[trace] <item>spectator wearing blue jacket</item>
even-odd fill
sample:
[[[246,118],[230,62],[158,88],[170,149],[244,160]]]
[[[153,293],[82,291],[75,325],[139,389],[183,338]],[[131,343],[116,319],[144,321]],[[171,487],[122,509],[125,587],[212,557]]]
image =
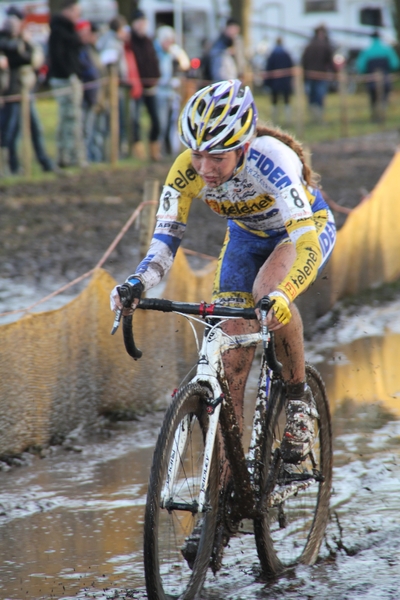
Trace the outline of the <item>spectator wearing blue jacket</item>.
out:
[[[224,58],[228,49],[233,46],[240,35],[240,24],[233,18],[229,18],[224,29],[220,35],[212,45],[207,56],[207,67],[204,75],[205,79],[211,82],[221,81],[229,78],[224,68],[225,63]]]
[[[370,97],[371,115],[371,119],[374,121],[382,120],[389,96],[391,85],[389,74],[399,69],[400,65],[400,59],[393,47],[381,41],[378,30],[372,34],[372,41],[371,45],[359,54],[356,61],[356,68],[359,74],[367,74],[382,73],[383,78],[381,91],[376,80],[367,81],[366,86]]]
[[[278,118],[278,107],[279,99],[282,97],[285,109],[285,120],[287,124],[290,123],[290,97],[293,91],[292,84],[293,74],[289,71],[294,65],[292,58],[288,52],[283,46],[282,38],[278,37],[275,46],[266,61],[266,76],[263,84],[271,90],[272,112],[272,119],[275,123]]]

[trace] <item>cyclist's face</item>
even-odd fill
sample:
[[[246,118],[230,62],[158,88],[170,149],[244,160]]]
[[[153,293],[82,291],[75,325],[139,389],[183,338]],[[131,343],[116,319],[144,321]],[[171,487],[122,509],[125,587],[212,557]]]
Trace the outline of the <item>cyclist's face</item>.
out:
[[[215,154],[212,154],[207,151],[192,151],[192,164],[197,173],[201,176],[207,186],[215,188],[228,180],[232,175],[239,161],[242,151],[243,150],[232,150],[232,151]]]

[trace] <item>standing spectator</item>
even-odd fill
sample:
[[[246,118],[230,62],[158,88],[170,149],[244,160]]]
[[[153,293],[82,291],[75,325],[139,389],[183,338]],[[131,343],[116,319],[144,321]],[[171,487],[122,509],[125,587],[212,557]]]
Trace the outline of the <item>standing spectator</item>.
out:
[[[272,109],[272,120],[277,123],[278,117],[278,103],[281,96],[283,100],[285,111],[285,121],[287,125],[291,122],[290,105],[290,97],[292,93],[292,81],[293,77],[290,72],[274,74],[274,71],[287,70],[293,68],[293,61],[289,53],[283,46],[282,38],[278,37],[274,48],[267,59],[266,66],[267,73],[264,82],[265,86],[269,87],[271,91]]]
[[[120,137],[121,151],[124,151],[124,147],[128,147],[129,137],[128,135],[132,117],[135,113],[136,102],[141,98],[143,89],[135,57],[131,47],[131,31],[124,16],[119,15],[110,21],[109,31],[104,34],[99,40],[97,46],[100,51],[100,56],[105,64],[113,64],[117,65],[119,85],[119,107]]]
[[[324,101],[328,88],[328,73],[334,72],[333,53],[325,25],[321,25],[315,29],[314,37],[306,47],[303,53],[301,61],[304,71],[306,91],[311,112],[315,121],[321,122],[323,118]]]
[[[34,67],[40,68],[40,62],[43,58],[42,54],[37,52],[27,33],[23,28],[24,15],[19,8],[12,6],[7,10],[7,16],[3,29],[0,33],[0,50],[7,60],[9,77],[3,93],[6,98],[21,95],[22,85],[25,84],[31,89],[35,86],[36,78]],[[19,162],[17,150],[18,139],[20,130],[21,110],[21,103],[20,98],[5,102],[1,111],[0,128],[2,159],[3,166],[7,165],[11,173],[19,173]],[[30,126],[33,145],[37,159],[44,171],[52,171],[54,167],[45,150],[42,129],[33,99],[30,98]]]
[[[394,48],[382,42],[378,30],[372,34],[372,41],[371,45],[359,54],[356,61],[356,69],[361,74],[367,74],[382,73],[382,88],[380,91],[378,81],[367,81],[366,85],[370,100],[371,116],[371,121],[379,121],[383,119],[391,87],[391,83],[389,77],[390,72],[398,70],[400,66],[400,60]]]
[[[80,38],[75,28],[80,16],[80,7],[77,0],[62,0],[60,13],[53,16],[50,22],[50,32],[48,48],[49,58],[49,82],[55,94],[58,106],[57,156],[58,164],[61,168],[72,166],[86,166],[87,162],[85,156],[82,121],[82,105],[83,89],[81,81],[81,66],[79,56],[82,45]]]
[[[124,148],[127,144],[126,133],[125,89],[127,74],[127,69],[124,49],[126,36],[125,29],[127,22],[124,16],[118,14],[110,21],[108,30],[100,37],[97,44],[97,48],[100,53],[100,57],[103,63],[108,67],[114,65],[117,71],[118,79],[118,101],[119,123],[119,136],[120,152],[124,154]]]
[[[97,48],[97,43],[99,35],[99,30],[97,24],[91,23],[90,26],[89,40],[87,47],[90,58],[98,73],[100,80],[95,105],[91,108],[92,118],[91,122],[87,122],[86,135],[86,144],[88,160],[92,162],[104,162],[108,156],[106,151],[109,126],[109,86],[107,78],[108,73],[105,65],[101,59],[100,53]]]
[[[241,71],[240,52],[236,52],[236,44],[239,43],[240,33],[240,24],[233,18],[229,18],[224,29],[216,40],[211,46],[205,58],[203,59],[207,66],[204,73],[204,77],[211,82],[217,82],[222,80],[229,79],[232,72],[232,66],[231,61],[227,60],[227,52],[231,55],[236,64],[236,76],[241,76]]]
[[[84,85],[83,98],[83,128],[87,160],[92,162],[100,158],[92,153],[93,135],[93,130],[95,126],[99,105],[99,99],[101,88],[100,77],[101,79],[101,64],[99,56],[93,44],[93,36],[91,23],[88,21],[79,21],[75,27],[81,40],[82,44],[79,56],[81,68],[81,77]],[[100,160],[105,159],[102,152]]]
[[[140,118],[142,105],[145,105],[151,121],[149,135],[150,155],[151,159],[157,161],[161,158],[159,141],[160,129],[157,101],[157,84],[160,77],[160,71],[158,58],[151,38],[147,35],[148,27],[148,23],[145,15],[142,10],[137,10],[134,15],[132,21],[131,44],[136,60],[143,88],[143,92],[142,96],[136,103],[133,118],[133,155],[142,160],[146,158],[146,152],[142,140]]]
[[[164,155],[178,155],[180,148],[180,141],[177,135],[178,127],[178,120],[180,111],[181,97],[179,90],[180,85],[179,72],[186,71],[190,68],[190,61],[185,51],[176,44],[176,35],[174,29],[169,26],[161,26],[157,31],[156,39],[154,43],[159,61],[161,77],[158,83],[157,90],[157,97],[158,111],[160,123],[160,136],[161,150]]]

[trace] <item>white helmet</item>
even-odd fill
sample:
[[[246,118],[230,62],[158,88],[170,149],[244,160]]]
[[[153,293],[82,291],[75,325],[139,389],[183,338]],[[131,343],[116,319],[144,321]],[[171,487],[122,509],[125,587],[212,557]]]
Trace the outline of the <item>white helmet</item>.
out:
[[[188,147],[194,150],[205,151],[212,153],[219,153],[240,148],[252,137],[255,131],[257,120],[257,111],[252,94],[248,86],[244,87],[239,80],[228,80],[212,84],[200,90],[191,97],[182,112],[179,122],[179,133],[181,141]]]

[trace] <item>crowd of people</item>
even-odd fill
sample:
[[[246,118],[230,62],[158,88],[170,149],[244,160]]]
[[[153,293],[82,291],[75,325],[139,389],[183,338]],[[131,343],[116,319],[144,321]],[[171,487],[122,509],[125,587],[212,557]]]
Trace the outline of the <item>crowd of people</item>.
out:
[[[119,131],[119,152],[121,157],[133,156],[141,160],[159,160],[164,156],[176,156],[181,148],[177,128],[182,99],[182,76],[191,69],[191,63],[184,49],[178,45],[175,30],[167,25],[159,26],[153,39],[149,34],[149,24],[143,11],[137,9],[129,22],[119,14],[103,27],[82,19],[79,0],[62,0],[59,12],[50,18],[50,32],[46,48],[34,43],[25,26],[24,14],[20,8],[10,5],[0,34],[0,142],[2,172],[19,173],[21,168],[18,153],[18,141],[21,125],[21,93],[24,86],[36,91],[38,83],[48,85],[58,105],[57,154],[54,162],[48,155],[34,97],[30,95],[30,123],[32,143],[37,160],[45,172],[107,160],[110,154],[110,96],[109,75],[113,69],[118,81]],[[322,123],[326,95],[336,70],[333,47],[326,26],[320,24],[300,57],[311,120]],[[240,24],[233,18],[228,18],[218,37],[212,43],[204,42],[199,78],[206,83],[239,78],[246,83],[249,71],[246,63]],[[278,37],[273,47],[263,59],[264,89],[270,93],[273,122],[285,126],[292,125],[291,100],[294,90],[294,59],[285,47],[282,37]],[[399,57],[393,48],[383,43],[375,32],[370,47],[360,53],[356,65],[359,74],[373,75],[379,70],[383,75],[383,82],[380,88],[373,78],[366,83],[371,105],[371,119],[378,120],[378,105],[387,102],[391,86],[389,74],[399,69]],[[148,140],[144,140],[143,119],[144,109],[149,120]],[[279,112],[283,104],[283,118]]]
[[[137,9],[129,23],[122,15],[117,15],[104,27],[82,19],[80,6],[77,0],[62,0],[59,12],[51,17],[49,37],[46,50],[33,43],[24,25],[24,12],[13,6],[9,7],[0,35],[0,94],[3,98],[0,110],[1,160],[4,172],[19,173],[21,168],[18,153],[18,139],[20,131],[21,93],[25,84],[33,91],[39,82],[48,85],[56,100],[58,109],[57,142],[57,156],[53,162],[46,152],[42,129],[35,106],[34,96],[30,95],[31,137],[37,159],[44,171],[53,171],[72,166],[85,166],[90,162],[106,161],[109,153],[110,119],[110,91],[108,79],[112,68],[118,77],[119,129],[119,151],[121,157],[132,155],[140,159],[146,159],[159,160],[162,156],[175,155],[179,152],[176,123],[179,115],[181,75],[190,68],[190,61],[185,51],[177,43],[174,28],[167,26],[159,27],[154,40],[148,34],[148,22],[144,13]],[[148,144],[144,142],[141,124],[143,109],[147,111],[150,121]]]
[[[305,90],[309,107],[311,119],[317,123],[322,123],[323,119],[325,100],[330,85],[334,80],[334,75],[338,69],[334,60],[334,50],[326,26],[322,24],[315,28],[313,36],[305,46],[300,59],[300,64],[303,69]],[[357,74],[366,76],[366,88],[370,97],[371,113],[371,119],[375,121],[379,120],[378,104],[379,96],[377,73],[381,73],[383,79],[381,97],[383,108],[387,102],[391,88],[390,74],[400,69],[400,61],[398,55],[393,47],[383,42],[380,38],[379,32],[375,31],[371,36],[371,45],[358,55],[355,66]],[[264,85],[271,95],[273,121],[277,122],[279,100],[282,99],[284,106],[284,118],[280,120],[287,125],[291,123],[290,103],[293,92],[293,71],[294,61],[291,55],[284,47],[282,38],[278,37],[274,47],[268,56],[265,65],[265,72]]]

